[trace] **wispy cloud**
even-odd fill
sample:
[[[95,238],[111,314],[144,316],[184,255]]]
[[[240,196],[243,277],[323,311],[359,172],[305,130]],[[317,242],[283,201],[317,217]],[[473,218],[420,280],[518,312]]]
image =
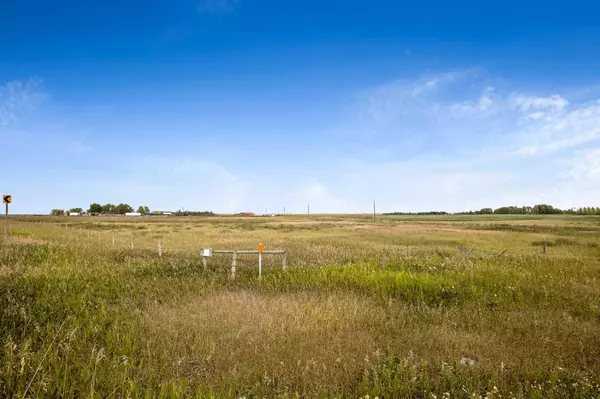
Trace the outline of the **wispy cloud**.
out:
[[[461,118],[465,114],[482,114],[484,115],[490,111],[491,111],[494,104],[494,88],[490,86],[486,88],[481,96],[476,100],[470,100],[464,101],[460,103],[454,104],[450,106],[450,112],[456,116]]]
[[[530,121],[521,131],[517,132],[516,136],[523,145],[516,148],[514,152],[526,155],[533,155],[552,152],[580,146],[589,143],[600,140],[600,102],[590,104],[574,105],[558,112],[551,110],[552,114],[547,113],[542,117]]]
[[[38,209],[60,206],[60,197],[69,197],[82,206],[92,202],[126,202],[149,205],[153,208],[213,210],[218,212],[253,211],[283,211],[304,213],[309,203],[312,212],[369,212],[374,198],[380,211],[464,210],[546,202],[561,207],[597,205],[600,192],[600,101],[576,101],[566,92],[539,92],[516,86],[477,69],[425,75],[414,80],[398,79],[363,92],[360,117],[355,113],[345,115],[344,138],[325,151],[315,146],[309,150],[283,148],[293,162],[300,157],[314,167],[297,166],[300,162],[254,163],[255,154],[240,152],[236,157],[216,156],[212,150],[227,154],[236,149],[236,142],[226,141],[207,151],[190,151],[179,146],[162,146],[151,149],[134,146],[122,158],[110,153],[89,149],[96,144],[93,136],[71,134],[67,125],[48,134],[48,124],[42,127],[43,134],[23,144],[22,154],[32,154],[34,150],[63,178],[56,182],[45,175],[28,176],[23,171],[31,161],[15,157],[14,162],[22,162],[21,175],[15,174],[12,184],[24,191],[44,186],[45,195],[54,198],[56,203],[37,202]],[[13,83],[2,86],[3,123],[14,124],[29,108],[41,88],[34,83]]]
[[[380,198],[390,197],[403,198],[387,204],[398,209],[428,209],[441,208],[457,210],[514,203],[528,203],[547,201],[565,207],[592,203],[600,188],[594,188],[588,183],[598,178],[598,151],[594,149],[600,142],[600,101],[584,102],[571,101],[562,93],[544,93],[532,92],[478,70],[466,70],[424,76],[413,81],[399,80],[375,88],[367,97],[362,126],[371,133],[370,141],[384,143],[391,155],[384,159],[371,159],[352,169],[352,177],[346,184],[359,180],[365,190],[378,194]],[[330,189],[332,195],[348,197],[359,203],[366,203],[368,198],[357,191],[350,194],[339,181],[323,183],[340,189]],[[386,187],[385,193],[377,189],[378,184]]]
[[[42,90],[43,81],[36,79],[31,79],[25,82],[19,81],[12,81],[0,86],[0,127],[5,127],[17,123],[20,117],[34,109],[45,96]]]
[[[392,132],[411,130],[414,135],[440,139],[469,140],[493,136],[494,147],[512,148],[509,152],[526,155],[555,151],[576,146],[600,139],[600,101],[581,103],[571,103],[560,94],[543,95],[527,94],[506,84],[502,87],[489,86],[487,79],[481,79],[479,74],[468,70],[464,72],[443,73],[419,79],[413,82],[396,82],[375,89],[368,99],[367,114],[371,119],[366,121],[374,131],[386,137]]]
[[[548,109],[556,111],[560,111],[570,103],[561,96],[557,94],[545,97],[528,96],[521,94],[516,94],[509,99],[510,104],[513,109],[517,109],[524,112],[530,110],[540,109],[544,110]]]
[[[229,13],[234,11],[239,5],[239,0],[203,0],[197,8],[199,12],[203,12],[217,14]]]

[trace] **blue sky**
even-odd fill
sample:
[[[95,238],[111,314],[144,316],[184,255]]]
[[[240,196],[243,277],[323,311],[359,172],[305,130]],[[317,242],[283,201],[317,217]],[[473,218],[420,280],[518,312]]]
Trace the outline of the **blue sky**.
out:
[[[600,206],[600,18],[598,2],[464,2],[201,0],[161,1],[77,1],[5,0],[0,3],[0,138],[3,172],[0,176],[0,191],[14,195],[13,213],[47,213],[51,208],[85,207],[93,202],[143,204],[153,209],[189,209],[222,212],[305,212],[309,203],[313,212],[369,212],[374,198],[380,211],[467,210],[508,205],[547,203],[562,207]]]

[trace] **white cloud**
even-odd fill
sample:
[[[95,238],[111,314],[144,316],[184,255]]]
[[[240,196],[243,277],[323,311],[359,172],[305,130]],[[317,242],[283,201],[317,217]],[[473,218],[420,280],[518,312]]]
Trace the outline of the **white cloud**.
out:
[[[457,116],[461,116],[466,113],[475,114],[484,114],[490,111],[494,103],[493,97],[494,95],[494,88],[490,86],[485,89],[483,94],[475,101],[466,101],[456,104],[450,105],[450,111],[453,115]]]
[[[520,93],[513,93],[508,100],[510,108],[518,112],[527,113],[526,118],[534,120],[548,119],[564,110],[570,103],[560,95],[556,94],[545,97],[531,96]]]
[[[542,119],[546,117],[546,113],[541,111],[540,111],[532,113],[527,117],[532,120],[538,120]]]
[[[399,79],[389,83],[381,85],[368,93],[366,115],[377,124],[386,124],[410,114],[429,112],[434,108],[439,101],[439,97],[444,95],[448,89],[457,84],[470,81],[478,75],[478,70],[467,69],[435,74],[430,74],[414,80]]]
[[[476,74],[476,70],[466,69],[468,70],[453,71],[426,76],[417,80],[411,84],[411,93],[413,97],[430,94],[440,88]]]
[[[529,96],[522,94],[515,94],[509,100],[512,108],[525,112],[534,109],[549,109],[559,111],[569,105],[569,102],[560,95],[556,94],[546,97]]]
[[[382,142],[392,154],[396,150],[396,159],[410,159],[409,163],[391,163],[373,158],[358,171],[353,172],[355,180],[377,181],[388,189],[377,198],[395,197],[408,198],[408,201],[389,205],[395,209],[440,209],[459,210],[470,207],[534,203],[545,201],[560,206],[576,206],[579,200],[593,198],[600,190],[600,186],[597,182],[600,153],[588,149],[600,141],[600,100],[586,103],[569,102],[564,95],[529,93],[521,88],[517,90],[506,81],[477,73],[463,75],[459,78],[449,78],[443,74],[423,77],[412,82],[399,80],[375,89],[369,98],[373,142]],[[566,173],[559,160],[566,157],[573,159]],[[448,166],[447,159],[464,161],[463,166]],[[343,195],[354,200],[362,195],[358,192]],[[342,188],[331,191],[335,196],[346,192]],[[598,188],[591,187],[589,181],[594,181]],[[395,181],[403,190],[394,188]],[[368,201],[368,195],[358,203]]]
[[[41,80],[31,79],[26,82],[16,81],[12,81],[0,86],[0,127],[5,127],[16,123],[22,115],[30,111],[37,106],[40,101],[45,97],[42,91],[42,84]]]
[[[518,153],[533,155],[561,150],[600,140],[600,102],[582,105],[572,106],[570,111],[556,115],[552,118],[536,119],[531,122],[532,124],[517,134],[516,137],[519,141],[527,144],[514,150]]]

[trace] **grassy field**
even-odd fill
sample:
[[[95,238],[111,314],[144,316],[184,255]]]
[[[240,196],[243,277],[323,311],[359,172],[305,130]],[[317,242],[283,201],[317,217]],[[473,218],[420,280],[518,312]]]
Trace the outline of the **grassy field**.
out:
[[[555,216],[544,217],[496,216],[382,217],[375,223],[366,217],[333,216],[254,218],[78,218],[16,217],[10,221],[10,238],[0,240],[0,397],[84,397],[93,398],[164,397],[404,397],[435,398],[475,397],[600,398],[600,218]],[[286,249],[289,253],[285,272],[278,257],[265,256],[262,280],[258,280],[256,255],[238,255],[236,280],[230,280],[231,255],[214,255],[204,271],[198,249],[254,249],[260,241],[269,249]],[[162,258],[158,256],[158,239],[163,249]]]

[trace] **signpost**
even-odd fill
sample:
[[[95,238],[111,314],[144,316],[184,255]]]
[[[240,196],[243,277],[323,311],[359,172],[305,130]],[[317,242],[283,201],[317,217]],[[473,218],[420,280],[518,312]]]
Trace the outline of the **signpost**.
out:
[[[3,198],[3,202],[5,205],[5,219],[4,232],[5,236],[8,236],[8,204],[12,202],[12,195],[3,195],[2,198]]]
[[[258,270],[259,278],[263,277],[262,276],[262,254],[264,250],[264,245],[261,243],[259,243],[258,246]]]

